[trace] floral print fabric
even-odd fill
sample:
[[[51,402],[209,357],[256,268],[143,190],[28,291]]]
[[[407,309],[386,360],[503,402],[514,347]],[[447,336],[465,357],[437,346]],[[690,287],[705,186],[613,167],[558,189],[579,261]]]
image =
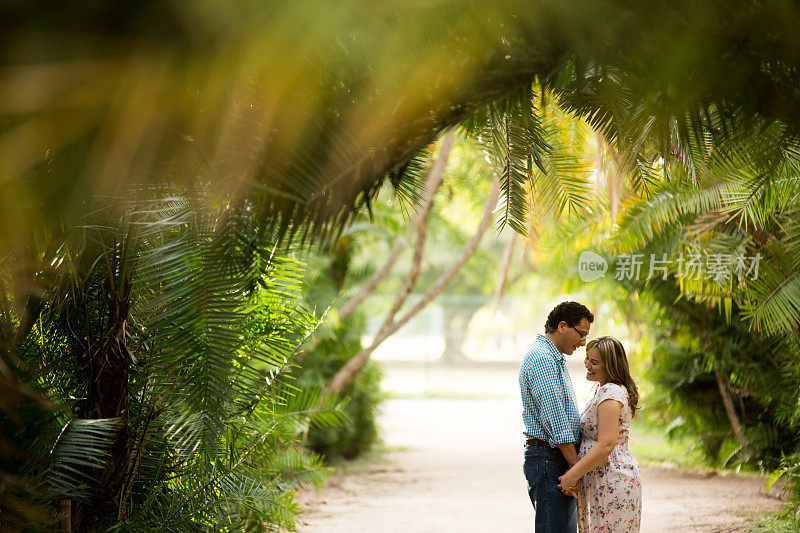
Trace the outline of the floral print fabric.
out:
[[[578,526],[581,533],[588,532],[617,533],[638,532],[640,528],[642,500],[641,491],[641,479],[638,464],[628,447],[628,443],[632,414],[628,402],[628,393],[624,386],[612,383],[608,383],[599,387],[595,395],[588,403],[581,417],[581,426],[583,437],[578,454],[581,459],[598,440],[598,419],[597,408],[604,400],[611,399],[622,403],[617,444],[604,462],[581,478],[578,502]]]

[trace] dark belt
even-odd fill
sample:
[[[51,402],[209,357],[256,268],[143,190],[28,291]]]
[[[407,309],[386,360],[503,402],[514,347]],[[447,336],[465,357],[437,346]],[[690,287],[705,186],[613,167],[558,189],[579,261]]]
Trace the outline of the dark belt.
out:
[[[544,447],[548,448],[552,448],[552,446],[546,441],[540,439],[534,438],[528,438],[525,442],[527,446]]]

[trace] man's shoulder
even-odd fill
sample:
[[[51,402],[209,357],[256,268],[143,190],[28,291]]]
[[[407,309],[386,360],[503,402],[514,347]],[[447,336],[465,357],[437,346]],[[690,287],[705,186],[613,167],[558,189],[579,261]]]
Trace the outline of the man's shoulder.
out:
[[[533,341],[526,353],[525,358],[535,358],[547,356],[552,360],[552,343],[545,337],[539,334]]]
[[[531,344],[523,359],[522,366],[523,369],[527,369],[544,366],[556,368],[556,362],[547,343],[543,342],[538,338]]]

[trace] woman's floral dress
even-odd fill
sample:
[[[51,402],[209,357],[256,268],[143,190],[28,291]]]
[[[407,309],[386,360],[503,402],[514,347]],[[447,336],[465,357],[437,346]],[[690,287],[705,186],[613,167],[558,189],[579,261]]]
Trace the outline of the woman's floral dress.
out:
[[[580,532],[601,532],[605,533],[638,532],[640,528],[642,500],[639,466],[628,447],[628,443],[632,414],[629,406],[627,389],[622,385],[608,383],[599,387],[594,397],[590,400],[581,416],[582,440],[579,451],[579,458],[583,457],[598,440],[598,421],[597,406],[605,400],[612,399],[622,403],[619,421],[620,425],[617,443],[603,464],[584,475],[580,481],[581,488],[578,499],[578,523]]]

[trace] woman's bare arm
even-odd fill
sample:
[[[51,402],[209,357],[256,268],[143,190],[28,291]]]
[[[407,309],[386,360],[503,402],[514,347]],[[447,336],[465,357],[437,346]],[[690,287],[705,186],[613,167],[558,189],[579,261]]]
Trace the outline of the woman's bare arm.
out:
[[[597,406],[598,420],[598,440],[581,459],[566,472],[560,479],[560,488],[570,488],[577,484],[578,480],[585,474],[603,463],[616,445],[620,426],[619,417],[623,404],[617,400],[606,399]]]

